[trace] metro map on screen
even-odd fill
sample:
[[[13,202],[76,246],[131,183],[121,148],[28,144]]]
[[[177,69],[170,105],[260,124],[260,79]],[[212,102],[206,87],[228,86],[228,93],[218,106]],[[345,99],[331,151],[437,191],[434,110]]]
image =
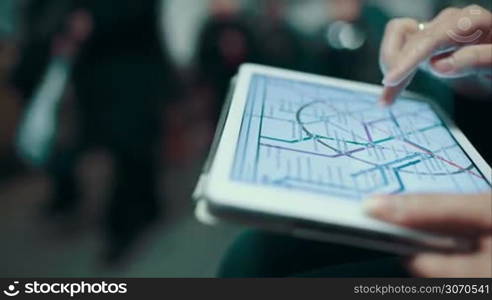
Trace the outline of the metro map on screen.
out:
[[[272,186],[283,189],[298,190],[349,199],[359,200],[373,194],[392,194],[426,192],[459,193],[476,193],[490,190],[491,186],[450,133],[448,129],[428,103],[402,98],[389,108],[381,108],[376,103],[377,95],[333,86],[274,77],[259,74],[253,76],[250,84],[231,176],[232,180],[253,184]]]

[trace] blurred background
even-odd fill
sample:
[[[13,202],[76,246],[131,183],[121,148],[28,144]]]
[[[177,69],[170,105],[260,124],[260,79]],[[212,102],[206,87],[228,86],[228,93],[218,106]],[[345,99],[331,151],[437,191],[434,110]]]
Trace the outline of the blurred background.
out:
[[[0,277],[61,276],[207,277],[214,276],[227,247],[243,229],[234,225],[207,227],[198,223],[193,216],[191,195],[209,146],[229,81],[242,62],[253,62],[378,84],[382,78],[378,64],[378,51],[385,25],[390,18],[403,15],[426,21],[446,6],[477,3],[490,9],[490,1],[398,0],[125,0],[112,1],[79,0],[0,0]],[[490,103],[478,102],[454,93],[448,85],[420,72],[410,88],[435,99],[458,123],[483,155],[490,161],[492,150],[476,129],[491,111]]]

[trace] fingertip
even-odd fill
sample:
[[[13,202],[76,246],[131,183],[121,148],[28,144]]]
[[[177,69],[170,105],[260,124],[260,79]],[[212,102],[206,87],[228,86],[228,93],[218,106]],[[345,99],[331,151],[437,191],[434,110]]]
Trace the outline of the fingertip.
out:
[[[395,95],[394,88],[385,87],[383,90],[382,94],[379,99],[378,101],[378,105],[380,105],[380,107],[385,108],[389,106],[393,103],[395,99]]]
[[[363,208],[365,212],[372,216],[380,218],[384,218],[390,215],[393,209],[392,208],[392,204],[390,200],[385,196],[379,195],[377,196],[372,196],[365,200],[363,204]]]
[[[388,104],[386,105],[391,105],[410,83],[415,73],[411,74],[398,84],[399,85],[393,86],[385,86],[383,90],[383,92],[381,96],[381,100],[382,102]]]
[[[406,266],[412,275],[419,277],[462,277],[466,274],[464,266],[470,265],[469,264],[468,258],[458,257],[454,255],[427,252],[423,252],[412,257],[408,260]]]
[[[425,253],[423,254],[419,254],[411,257],[406,260],[404,264],[408,270],[413,276],[422,277],[428,277],[432,275],[432,269],[434,269],[433,263],[431,259],[429,263],[428,255],[430,254]]]
[[[390,106],[393,102],[391,99],[388,99],[382,96],[382,97],[379,98],[378,103],[379,107],[382,108],[386,108]]]
[[[382,81],[382,84],[387,87],[396,87],[402,84],[403,80],[404,81],[410,76],[411,72],[407,72],[402,69],[398,67],[397,67],[395,68],[394,68],[385,75]]]

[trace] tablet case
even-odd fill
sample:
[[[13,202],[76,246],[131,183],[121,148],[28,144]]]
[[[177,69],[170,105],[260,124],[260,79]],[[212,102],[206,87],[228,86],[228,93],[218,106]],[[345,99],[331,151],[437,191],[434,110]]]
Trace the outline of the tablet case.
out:
[[[213,215],[210,211],[207,198],[204,192],[204,187],[206,184],[210,170],[216,154],[229,112],[236,84],[236,77],[232,77],[229,88],[219,119],[209,153],[206,160],[201,174],[199,177],[198,182],[192,196],[195,202],[195,217],[201,222],[210,225],[215,225],[221,221]]]

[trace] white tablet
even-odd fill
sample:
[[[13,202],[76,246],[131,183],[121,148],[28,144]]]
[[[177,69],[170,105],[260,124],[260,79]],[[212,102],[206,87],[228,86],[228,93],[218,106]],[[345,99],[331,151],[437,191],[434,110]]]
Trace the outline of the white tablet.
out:
[[[408,252],[422,247],[445,250],[454,250],[470,247],[466,242],[453,237],[436,235],[400,227],[370,218],[363,212],[362,203],[365,198],[377,194],[430,193],[483,193],[491,190],[491,169],[461,132],[429,101],[417,95],[405,94],[391,107],[383,108],[376,104],[382,87],[257,65],[247,64],[241,67],[224,113],[223,120],[205,171],[197,187],[194,197],[198,200],[197,213],[201,219],[231,219],[307,237],[399,252]]]

